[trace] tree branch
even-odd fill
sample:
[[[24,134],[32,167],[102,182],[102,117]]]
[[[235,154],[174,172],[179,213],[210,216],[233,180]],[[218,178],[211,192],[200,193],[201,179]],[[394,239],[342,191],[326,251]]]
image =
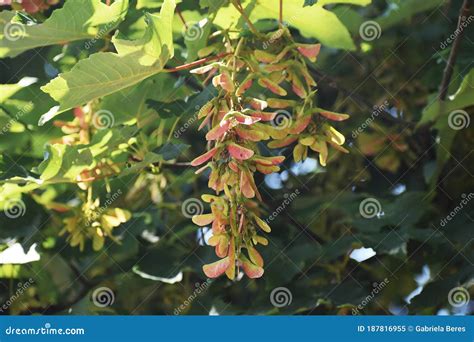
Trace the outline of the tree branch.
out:
[[[283,25],[283,0],[280,0],[279,3],[279,21],[280,25]]]
[[[443,78],[441,83],[438,97],[440,101],[445,101],[447,96],[449,86],[452,76],[454,67],[459,51],[461,40],[464,34],[464,27],[462,27],[464,21],[468,18],[473,0],[464,0],[463,4],[460,10],[456,32],[459,32],[455,39],[444,71]]]

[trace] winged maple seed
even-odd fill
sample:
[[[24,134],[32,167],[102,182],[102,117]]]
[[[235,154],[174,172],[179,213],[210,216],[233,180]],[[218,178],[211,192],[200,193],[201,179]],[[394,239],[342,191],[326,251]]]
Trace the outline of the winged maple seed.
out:
[[[284,28],[284,33],[265,51],[258,48],[261,43],[257,38],[248,39],[240,38],[234,49],[234,43],[221,45],[229,54],[220,61],[194,69],[191,73],[212,78],[212,84],[219,90],[219,94],[200,109],[197,117],[202,120],[199,130],[209,126],[206,136],[210,149],[190,163],[194,166],[202,166],[195,173],[210,169],[209,186],[217,195],[203,195],[203,201],[210,203],[211,213],[193,216],[193,222],[200,226],[212,225],[212,236],[209,240],[209,245],[214,246],[216,254],[221,259],[202,268],[207,277],[213,278],[226,274],[228,278],[234,279],[240,267],[249,278],[258,278],[263,275],[263,259],[255,247],[257,244],[268,245],[267,239],[259,235],[260,231],[268,233],[271,229],[261,217],[256,200],[263,201],[253,177],[257,171],[263,174],[278,172],[285,157],[281,155],[263,156],[259,148],[261,142],[266,141],[269,148],[276,149],[294,144],[293,152],[294,162],[306,159],[309,149],[318,153],[321,166],[325,166],[328,158],[328,146],[345,153],[344,136],[327,122],[347,120],[349,116],[314,107],[316,84],[307,67],[307,60],[315,62],[320,51],[320,44],[298,44],[294,42],[288,30]],[[278,116],[282,110],[289,115],[283,123],[279,124]],[[252,94],[263,92],[269,97],[256,99]]]

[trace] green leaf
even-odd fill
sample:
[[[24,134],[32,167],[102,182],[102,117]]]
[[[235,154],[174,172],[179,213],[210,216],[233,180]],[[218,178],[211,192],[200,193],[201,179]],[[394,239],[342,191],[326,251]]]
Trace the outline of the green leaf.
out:
[[[38,168],[41,173],[41,179],[45,181],[54,179],[61,180],[73,180],[86,168],[92,166],[93,162],[93,157],[89,149],[78,150],[78,148],[67,145],[58,144],[48,145],[45,159],[39,166]]]
[[[137,9],[148,8],[158,8],[162,6],[163,1],[155,0],[137,0],[137,4],[136,7]]]
[[[452,129],[449,125],[449,121],[447,115],[439,117],[434,126],[438,133],[439,142],[436,146],[436,169],[431,178],[430,179],[430,185],[434,188],[444,165],[451,157],[452,145],[456,136],[457,130]]]
[[[95,134],[89,145],[75,145],[73,146],[61,144],[56,144],[48,145],[44,160],[38,167],[38,170],[41,174],[40,179],[44,181],[53,182],[60,182],[77,181],[76,177],[83,171],[95,165],[96,161],[103,157],[111,155],[112,151],[116,150],[120,144],[125,143],[135,134],[135,127],[123,127],[104,130],[102,130]]]
[[[88,147],[93,157],[109,156],[119,145],[127,143],[130,138],[136,133],[136,127],[126,126],[121,128],[117,127],[112,129],[105,129],[101,130],[94,135],[91,142]]]
[[[303,7],[301,1],[288,1],[284,2],[283,13],[283,19],[289,26],[294,27],[300,30],[301,34],[307,37],[318,39],[322,44],[330,47],[351,50],[355,50],[355,46],[349,32],[335,14],[330,11],[326,10],[323,6],[336,3],[350,4],[364,6],[370,4],[372,0],[320,0],[314,6],[308,7]],[[274,0],[258,0],[257,4],[249,17],[253,21],[261,19],[279,19],[279,6],[276,6]],[[229,27],[229,25],[235,25],[241,17],[239,12],[234,7],[228,7],[220,10],[214,23],[223,27]],[[249,4],[249,1],[244,2]]]
[[[138,53],[143,54],[139,58],[140,64],[148,66],[156,64],[159,60],[162,66],[174,55],[174,50],[172,32],[172,24],[175,5],[174,0],[170,0],[165,2],[161,9],[159,16],[149,14],[145,13],[145,20],[147,24],[147,28],[143,37],[136,40],[127,40],[121,39],[116,36],[112,40],[119,55],[123,56]]]
[[[128,9],[128,0],[115,1],[110,7],[99,0],[75,0],[73,1],[66,1],[63,8],[54,11],[51,16],[44,23],[33,25],[25,25],[16,19],[15,12],[9,11],[4,11],[0,13],[0,58],[5,57],[14,57],[27,50],[39,47],[65,43],[80,40],[97,39],[102,37],[117,26],[123,20]]]
[[[358,231],[366,233],[374,233],[381,232],[384,227],[389,226],[397,227],[401,221],[403,224],[403,228],[412,227],[420,220],[421,216],[429,207],[428,203],[424,199],[424,193],[420,192],[406,192],[399,196],[398,196],[391,202],[383,200],[370,201],[373,203],[377,203],[377,210],[380,210],[381,215],[376,217],[370,218],[361,217],[353,219],[353,226],[357,228]],[[413,208],[417,208],[419,210],[410,210]]]
[[[129,167],[126,167],[128,168],[122,170],[119,176],[121,177],[138,172],[148,167],[152,164],[157,163],[163,160],[162,156],[152,152],[147,152],[144,157],[142,161],[135,163]]]
[[[101,102],[101,109],[110,111],[113,115],[115,124],[119,124],[135,120],[140,123],[140,119],[151,120],[156,120],[156,115],[153,115],[153,110],[148,108],[145,102],[147,99],[159,102],[170,102],[182,99],[192,94],[191,90],[188,87],[178,83],[173,75],[169,73],[160,73],[145,80],[138,84],[119,91],[104,97]]]
[[[421,120],[418,125],[422,125],[434,121],[439,117],[445,114],[474,105],[474,69],[471,69],[465,77],[456,93],[448,97],[447,101],[442,102],[438,99],[431,103],[424,109]],[[449,120],[446,117],[445,120]]]
[[[1,101],[0,112],[5,112],[10,119],[16,122],[20,122],[23,124],[36,125],[41,115],[54,105],[54,100],[49,97],[48,95],[41,91],[39,85],[33,84],[27,87],[21,87],[7,99]],[[6,132],[8,127],[2,127],[2,132]],[[0,94],[2,90],[3,86],[0,86]],[[8,86],[16,86],[14,85],[5,85]]]
[[[4,102],[22,89],[28,86],[37,82],[37,78],[27,77],[23,77],[18,83],[14,84],[0,84],[0,103],[4,104]]]
[[[418,13],[432,9],[437,7],[441,5],[445,0],[426,0],[422,1],[414,0],[389,0],[388,3],[387,10],[380,17],[375,19],[380,26],[384,29],[391,27],[397,24],[401,21],[411,17]]]
[[[157,150],[152,152],[162,156],[162,158],[166,161],[170,160],[175,159],[181,155],[184,150],[189,149],[190,145],[180,143],[168,142],[164,145],[162,146]]]
[[[162,119],[168,119],[168,118],[180,116],[182,109],[186,107],[186,102],[182,100],[174,101],[175,102],[168,103],[157,101],[148,98],[145,102],[149,108],[155,110]]]
[[[387,8],[384,13],[373,19],[378,24],[382,30],[382,34],[387,29],[400,24],[403,20],[408,20],[419,13],[433,9],[441,5],[444,0],[428,0],[421,2],[417,0],[388,0]],[[347,8],[339,6],[334,9],[333,11],[349,31],[353,35],[359,35],[359,31],[362,24],[368,20],[366,16],[355,8]]]
[[[184,40],[187,50],[187,62],[192,62],[198,58],[198,51],[206,46],[208,38],[211,32],[212,22],[208,19],[204,19],[194,23],[185,30],[184,35]]]
[[[4,155],[0,155],[0,180],[4,180],[9,179],[15,177],[23,177],[25,178],[30,176],[29,172],[22,166],[17,164],[13,159],[6,154],[2,154]]]
[[[162,6],[163,2],[162,0],[137,0],[137,4],[136,7],[137,9],[148,8],[159,8]],[[176,2],[177,4],[182,2],[182,0],[176,0]]]
[[[210,11],[216,11],[221,7],[228,3],[228,0],[199,0],[199,4],[201,8],[209,8]]]
[[[167,0],[163,5],[159,16],[147,14],[148,26],[143,38],[136,41],[127,42],[121,39],[115,39],[118,54],[109,52],[93,54],[88,58],[77,63],[72,70],[59,76],[44,86],[42,90],[51,95],[60,105],[58,113],[100,97],[110,94],[135,84],[161,71],[168,59],[173,56],[172,21],[175,4],[174,0]],[[50,115],[45,119],[51,119],[55,115]]]

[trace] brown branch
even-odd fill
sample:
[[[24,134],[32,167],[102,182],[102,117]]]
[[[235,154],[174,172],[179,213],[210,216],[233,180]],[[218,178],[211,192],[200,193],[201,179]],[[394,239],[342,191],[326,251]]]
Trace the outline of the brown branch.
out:
[[[459,51],[461,40],[464,34],[464,27],[461,27],[465,20],[468,18],[473,0],[464,0],[463,4],[460,10],[456,32],[460,32],[455,39],[444,71],[443,78],[441,83],[438,97],[440,101],[445,101],[447,96],[449,86],[452,76],[454,67]]]
[[[189,28],[183,16],[181,11],[179,9],[175,10],[177,11],[179,17],[186,29],[187,31]]]
[[[257,35],[261,35],[252,23],[247,15],[244,10],[240,3],[240,0],[231,0],[231,2],[234,6],[240,13],[246,22],[252,32]]]
[[[204,64],[211,61],[217,60],[232,54],[232,52],[225,52],[227,53],[222,53],[215,56],[203,58],[190,63],[185,64],[172,68],[163,70],[166,72],[177,72],[183,70],[191,69],[202,64]]]
[[[279,3],[279,21],[280,25],[283,25],[283,0],[280,0]]]

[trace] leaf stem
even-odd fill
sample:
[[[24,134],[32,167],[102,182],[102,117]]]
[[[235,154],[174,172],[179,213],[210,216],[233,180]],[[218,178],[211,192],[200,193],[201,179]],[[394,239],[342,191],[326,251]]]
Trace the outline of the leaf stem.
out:
[[[203,58],[190,63],[185,64],[172,68],[163,70],[165,71],[163,72],[177,72],[183,70],[191,69],[202,64],[204,64],[211,61],[217,60],[232,54],[232,52],[225,52],[227,53],[222,53],[215,56]]]
[[[168,138],[167,136],[167,141],[170,141],[172,137],[174,130],[175,132],[176,127],[179,122],[181,117],[179,115],[174,122],[169,133]]]
[[[177,11],[179,17],[186,29],[187,31],[189,28],[183,16],[181,11],[179,9],[175,10]]]

